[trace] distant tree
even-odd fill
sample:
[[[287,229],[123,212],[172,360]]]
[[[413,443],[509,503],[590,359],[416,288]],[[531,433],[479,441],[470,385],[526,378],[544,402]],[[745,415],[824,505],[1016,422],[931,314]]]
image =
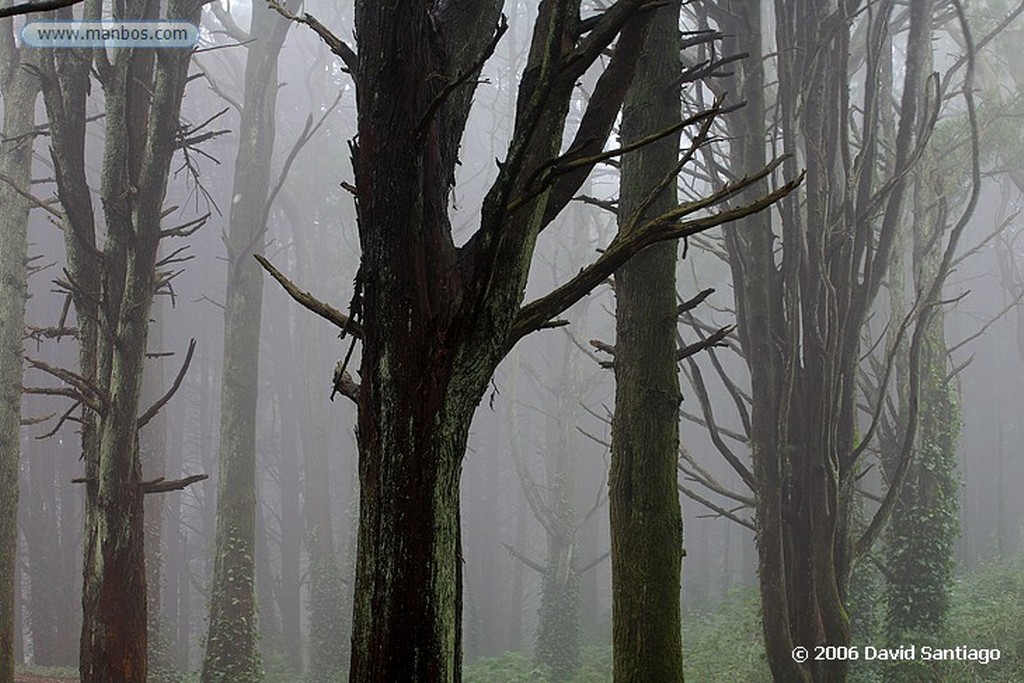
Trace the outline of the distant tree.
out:
[[[3,133],[0,145],[0,238],[0,334],[0,683],[13,683],[15,662],[15,587],[20,439],[22,379],[28,249],[27,232],[30,203],[26,195],[30,186],[35,117],[35,105],[39,92],[39,80],[32,68],[35,64],[35,54],[16,48],[12,20],[0,21],[0,93],[3,99]]]
[[[522,301],[538,233],[552,223],[597,162],[621,155],[621,150],[602,152],[632,77],[651,15],[641,0],[620,0],[589,19],[580,19],[580,2],[546,0],[540,4],[526,67],[520,82],[513,135],[494,182],[483,198],[479,229],[461,247],[454,244],[448,211],[455,166],[480,68],[505,30],[498,1],[432,6],[362,0],[356,3],[357,53],[316,24],[353,74],[357,90],[358,138],[351,143],[362,259],[348,316],[302,291],[264,259],[260,262],[302,303],[363,342],[358,383],[339,367],[338,388],[357,402],[360,481],[360,526],[355,598],[351,681],[457,681],[461,679],[461,561],[459,511],[459,477],[472,417],[498,363],[526,333],[559,324],[552,320],[641,250],[658,241],[688,236],[769,206],[792,189],[790,184],[741,208],[704,214],[752,182],[744,178],[701,200],[649,218],[632,220],[592,263],[549,294],[524,305]],[[561,152],[568,109],[577,81],[614,42],[615,48],[566,152]]]
[[[277,73],[278,56],[291,24],[262,2],[252,4],[252,19],[248,32],[244,32],[223,8],[215,12],[234,39],[247,45],[244,91],[227,240],[227,280],[224,307],[223,371],[221,385],[219,468],[214,570],[212,579],[209,624],[201,679],[203,683],[259,681],[262,677],[255,587],[256,439],[259,346],[262,308],[262,272],[251,256],[263,250],[268,220],[271,165],[274,147],[276,104],[279,87]]]
[[[527,505],[546,534],[546,559],[542,562],[532,560],[519,548],[507,545],[511,555],[540,575],[541,582],[534,653],[536,665],[553,680],[570,680],[578,671],[581,660],[581,575],[607,558],[607,553],[580,563],[578,537],[580,530],[604,501],[602,491],[586,510],[577,512],[575,432],[584,382],[580,367],[582,357],[570,336],[564,336],[550,344],[555,350],[552,370],[538,375],[552,376],[553,382],[545,387],[555,398],[550,412],[544,416],[545,436],[543,448],[545,475],[543,483],[537,481],[524,458],[521,440],[518,434],[511,435],[513,462]],[[575,220],[575,237],[580,243],[585,223]],[[517,356],[511,372],[518,374],[521,359]],[[518,422],[518,416],[513,406],[510,410],[513,422]],[[516,381],[514,376],[508,389],[515,391]],[[519,430],[514,424],[510,429]]]
[[[960,413],[955,374],[950,372],[943,307],[935,306],[922,332],[920,355],[920,404],[916,439],[902,489],[895,503],[886,536],[886,551],[880,563],[885,567],[886,630],[891,643],[902,643],[911,637],[942,636],[953,581],[954,547],[959,531],[958,447],[960,432]],[[905,278],[894,271],[910,265],[914,292],[925,291],[939,274],[942,256],[942,234],[948,230],[950,198],[964,199],[951,189],[957,185],[970,187],[970,178],[958,172],[951,183],[937,162],[938,151],[932,143],[924,152],[911,186],[912,210],[903,222],[908,239],[901,240],[909,249],[910,259],[892,259],[890,297],[906,297]],[[901,364],[896,387],[898,414],[891,417],[889,426],[892,437],[881,458],[883,470],[889,482],[898,477],[901,455],[898,445],[906,427],[909,398],[909,357],[900,351],[894,362]],[[931,54],[925,54],[921,78],[932,71]],[[927,100],[922,98],[919,109],[926,112]],[[923,82],[917,87],[921,93],[927,92]],[[918,113],[922,122],[927,113]],[[905,305],[895,308],[905,312]]]
[[[84,574],[80,672],[83,683],[140,682],[147,680],[147,598],[144,553],[143,495],[185,487],[202,475],[174,481],[142,481],[137,431],[148,423],[170,397],[174,387],[151,406],[140,410],[140,395],[149,327],[150,306],[155,292],[168,289],[176,256],[156,258],[161,239],[191,234],[204,219],[164,229],[164,199],[172,156],[197,142],[188,126],[181,123],[179,113],[192,51],[188,49],[155,50],[142,48],[114,50],[72,49],[43,51],[40,77],[50,126],[51,150],[62,213],[57,216],[66,236],[67,268],[59,281],[75,305],[80,366],[76,372],[33,360],[31,366],[62,381],[61,387],[41,387],[38,392],[69,396],[76,402],[61,420],[69,419],[79,405],[84,468],[85,504]],[[85,162],[86,106],[93,71],[103,90],[105,132],[100,194],[104,230],[97,229]],[[202,5],[198,0],[171,0],[161,15],[159,2],[148,0],[127,6],[117,3],[112,12],[115,20],[140,20],[160,17],[197,23]],[[104,13],[102,2],[87,2],[83,16],[96,20]],[[179,384],[191,358],[191,349],[182,364],[175,386]],[[57,18],[71,19],[70,10],[62,10]]]

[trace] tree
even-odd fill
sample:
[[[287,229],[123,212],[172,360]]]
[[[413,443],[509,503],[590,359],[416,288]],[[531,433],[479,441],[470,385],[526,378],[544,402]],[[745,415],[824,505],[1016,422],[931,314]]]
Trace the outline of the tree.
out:
[[[580,2],[548,0],[540,4],[526,67],[520,82],[512,142],[482,203],[479,229],[460,247],[454,243],[447,209],[460,144],[479,71],[506,27],[498,1],[429,7],[363,0],[355,5],[359,55],[317,23],[328,43],[353,73],[357,89],[358,137],[352,144],[361,259],[348,316],[305,293],[264,259],[256,257],[296,299],[362,342],[358,385],[339,367],[339,389],[357,402],[360,485],[360,520],[350,681],[457,681],[461,679],[461,574],[458,478],[473,414],[498,363],[522,336],[544,327],[638,252],[656,242],[690,235],[770,205],[793,188],[789,184],[745,207],[694,216],[721,203],[752,181],[745,178],[709,196],[649,219],[632,220],[594,262],[544,297],[522,304],[536,238],[557,216],[596,163],[619,155],[622,150],[602,151],[632,76],[650,17],[640,0],[621,0],[588,20],[580,19]],[[577,80],[615,40],[615,51],[595,89],[568,151],[560,154],[569,104]]]
[[[137,434],[170,398],[191,360],[191,348],[170,391],[145,410],[140,410],[140,395],[152,299],[157,290],[166,290],[174,273],[166,268],[176,262],[173,255],[157,260],[157,248],[163,238],[186,236],[202,225],[203,218],[173,228],[163,228],[164,199],[171,160],[176,151],[197,142],[178,118],[192,50],[127,48],[109,54],[104,50],[53,50],[44,53],[40,74],[50,127],[57,190],[63,211],[58,217],[64,230],[68,264],[60,283],[75,305],[80,368],[76,372],[31,360],[31,366],[64,382],[64,387],[41,387],[38,392],[69,396],[75,403],[60,421],[64,422],[81,405],[81,432],[86,496],[80,676],[87,683],[146,681],[147,672],[147,616],[144,553],[143,495],[181,488],[204,477],[199,475],[176,481],[142,480]],[[106,133],[100,187],[105,237],[100,247],[85,163],[86,107],[92,67],[104,93]],[[114,7],[114,20],[152,19],[160,15],[160,2],[150,1]],[[197,24],[202,4],[196,0],[171,0],[162,17]],[[102,2],[89,2],[83,16],[94,20],[103,15]],[[70,11],[62,11],[57,16],[71,19]]]
[[[2,21],[0,27],[0,85],[3,101],[3,140],[0,144],[0,204],[4,209],[0,222],[0,318],[4,321],[0,328],[0,559],[0,683],[13,683],[15,656],[14,650],[16,546],[18,530],[17,523],[23,354],[28,249],[27,234],[28,218],[31,205],[26,195],[30,184],[34,135],[35,104],[39,91],[39,80],[32,70],[33,56],[15,47],[12,21]]]
[[[922,346],[962,229],[974,203],[947,232],[936,236],[942,256],[906,318],[889,322],[901,338],[909,335],[907,425],[896,456],[898,464],[877,510],[861,529],[855,525],[853,498],[865,451],[876,435],[879,408],[888,394],[888,369],[881,376],[868,429],[858,432],[856,376],[860,361],[862,333],[888,269],[903,212],[908,179],[925,148],[949,79],[941,83],[924,72],[932,28],[932,4],[912,2],[907,18],[908,36],[902,93],[891,114],[897,121],[894,148],[888,155],[879,137],[894,98],[879,84],[883,62],[890,58],[889,41],[901,25],[890,2],[859,15],[860,2],[833,14],[826,6],[784,1],[775,6],[777,87],[767,90],[763,61],[739,61],[734,83],[749,106],[731,117],[731,174],[761,166],[767,144],[778,145],[790,156],[784,168],[806,167],[808,181],[798,196],[781,204],[774,238],[763,214],[726,230],[726,246],[733,278],[740,344],[750,375],[749,435],[753,467],[748,467],[725,447],[709,411],[704,412],[719,448],[751,492],[728,492],[734,500],[754,499],[765,641],[771,669],[776,679],[790,681],[844,681],[846,662],[794,662],[792,648],[847,644],[850,636],[847,602],[851,568],[875,542],[891,513],[912,462],[921,389]],[[722,2],[708,8],[717,26],[730,37],[728,49],[764,55],[760,11],[750,3]],[[774,95],[778,124],[769,128],[765,123],[766,91]],[[852,82],[859,83],[863,100],[851,108]],[[969,110],[973,101],[966,84],[963,92]],[[959,66],[969,64],[972,48]]]
[[[682,518],[677,485],[680,392],[677,363],[676,241],[650,246],[616,271],[615,409],[612,425],[609,495],[612,571],[612,615],[615,682],[681,683],[683,679],[680,603],[680,575],[683,553]],[[676,125],[681,118],[679,97],[681,40],[678,28],[680,3],[670,2],[657,10],[638,68],[640,72],[624,101],[620,135],[628,146]],[[627,229],[634,215],[655,216],[677,205],[676,178],[679,135],[674,134],[623,156],[618,211],[620,230]]]
[[[224,317],[223,364],[221,395],[219,469],[214,571],[212,580],[209,625],[202,674],[203,683],[222,681],[256,681],[262,679],[255,589],[256,439],[259,346],[262,306],[262,272],[251,256],[263,249],[269,211],[270,169],[274,146],[278,56],[290,25],[263,3],[253,3],[249,35],[243,34],[225,10],[218,13],[222,23],[242,41],[254,40],[248,47],[238,149],[227,240],[228,267]]]

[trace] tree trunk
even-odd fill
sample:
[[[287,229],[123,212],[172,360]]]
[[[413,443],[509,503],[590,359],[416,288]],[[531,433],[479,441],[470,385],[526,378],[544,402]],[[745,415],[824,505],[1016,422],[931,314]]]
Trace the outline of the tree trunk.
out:
[[[459,475],[472,415],[498,362],[522,336],[547,325],[645,246],[711,228],[743,212],[758,211],[792,189],[792,184],[740,212],[723,212],[697,220],[640,225],[630,238],[613,242],[597,261],[550,294],[523,307],[522,303],[537,236],[559,213],[589,174],[610,131],[633,73],[649,17],[640,0],[620,0],[587,32],[579,24],[579,3],[551,0],[541,2],[528,63],[519,87],[514,139],[482,206],[480,229],[462,246],[455,245],[447,212],[459,149],[481,63],[505,27],[498,20],[500,2],[452,3],[434,8],[364,0],[355,3],[359,56],[337,49],[355,74],[359,125],[353,151],[362,260],[348,317],[311,299],[264,260],[265,266],[297,300],[361,339],[358,434],[360,457],[360,525],[350,680],[455,683],[461,679],[461,564],[459,534]],[[616,52],[596,87],[571,155],[578,163],[563,167],[559,155],[576,82],[616,37]]]
[[[945,318],[942,306],[934,306],[929,315],[921,355],[920,394],[922,399],[913,461],[890,522],[887,553],[886,616],[887,635],[893,643],[905,642],[910,635],[939,637],[943,634],[954,570],[954,547],[959,530],[959,482],[957,476],[957,448],[960,432],[960,419],[956,388],[947,377],[948,354],[945,337]],[[947,214],[945,183],[936,165],[938,151],[931,148],[924,153],[919,171],[914,179],[913,213],[908,218],[913,237],[913,259],[915,292],[928,291],[939,272]],[[884,472],[891,477],[895,472],[899,453],[883,457]],[[929,53],[922,69],[922,77],[932,72],[932,60]],[[907,408],[904,394],[900,403],[901,412]],[[1003,479],[1000,475],[999,484],[1001,494]],[[902,288],[895,295],[904,296]],[[905,355],[899,359],[906,366]]]
[[[311,683],[329,683],[344,678],[350,654],[350,633],[351,605],[345,598],[352,586],[342,583],[342,569],[335,549],[330,484],[330,456],[328,446],[328,427],[331,423],[330,411],[341,410],[335,405],[326,405],[323,399],[330,385],[330,365],[324,365],[323,336],[310,316],[300,315],[295,322],[300,384],[297,388],[300,426],[299,437],[303,453],[306,544],[309,556],[308,603],[309,625],[309,659],[307,675]],[[303,282],[313,282],[319,265],[325,262],[317,259],[317,246],[323,238],[316,225],[306,226],[298,205],[287,193],[282,193],[282,207],[291,226],[296,247],[297,271]]]
[[[480,380],[439,378],[438,368],[430,365],[434,350],[420,341],[430,336],[403,336],[395,330],[382,331],[381,339],[405,340],[368,362],[374,373],[362,372],[365,402],[361,407],[359,427],[360,459],[360,520],[350,681],[387,683],[391,681],[454,682],[461,680],[461,595],[462,567],[459,512],[459,481],[471,417],[483,391]]]
[[[38,78],[15,61],[21,57],[14,51],[11,21],[0,21],[6,62],[0,65],[4,111],[3,142],[0,146],[0,171],[6,176],[0,184],[0,268],[0,341],[0,683],[12,683],[14,675],[14,643],[16,550],[18,530],[17,526],[23,342],[26,299],[28,202],[16,190],[27,191],[30,186],[33,139],[32,131],[35,121],[35,103],[39,90]]]
[[[677,362],[676,241],[651,246],[615,272],[616,332],[614,367],[616,385],[609,492],[612,574],[613,670],[615,683],[682,683],[683,677],[680,604],[682,521],[677,484],[680,393]],[[677,81],[680,73],[679,2],[671,2],[656,11],[638,67],[639,72],[623,105],[621,135],[624,146],[665,129],[681,120]],[[619,219],[623,226],[677,164],[679,138],[675,134],[625,156],[622,161]],[[678,204],[674,184],[664,189],[645,211],[656,216]]]
[[[219,470],[214,570],[211,588],[209,624],[201,677],[202,683],[248,683],[262,679],[254,579],[256,487],[256,424],[259,348],[262,307],[262,272],[251,256],[262,251],[267,218],[266,209],[275,132],[274,122],[277,90],[277,57],[289,24],[265,3],[255,3],[250,34],[258,39],[249,48],[228,235],[228,266],[224,316],[223,371],[221,390]]]
[[[852,560],[869,548],[891,508],[883,507],[862,536],[853,539],[853,486],[862,449],[855,438],[855,403],[861,332],[889,263],[902,206],[904,178],[879,178],[883,171],[912,165],[911,149],[918,132],[916,111],[923,52],[929,51],[930,11],[927,3],[912,3],[903,96],[898,108],[899,128],[892,160],[881,165],[879,110],[888,112],[892,97],[877,85],[890,25],[889,4],[871,17],[864,32],[853,34],[851,24],[837,25],[824,6],[782,0],[775,5],[779,121],[777,142],[788,155],[787,173],[802,165],[808,170],[801,202],[781,204],[777,240],[764,216],[753,217],[747,227],[727,232],[741,343],[752,380],[751,430],[752,469],[740,472],[755,494],[763,625],[769,663],[776,679],[788,681],[845,681],[848,667],[844,661],[795,663],[792,648],[849,644],[850,630],[846,601]],[[765,147],[763,66],[757,61],[743,63],[736,80],[747,106],[731,118],[736,141],[733,172],[740,175],[760,166]],[[716,16],[725,32],[735,37],[726,49],[762,55],[760,9],[755,3],[729,2]],[[854,162],[850,87],[852,35],[867,36],[864,100],[858,107],[866,135]],[[882,197],[882,220],[869,217],[866,207]]]

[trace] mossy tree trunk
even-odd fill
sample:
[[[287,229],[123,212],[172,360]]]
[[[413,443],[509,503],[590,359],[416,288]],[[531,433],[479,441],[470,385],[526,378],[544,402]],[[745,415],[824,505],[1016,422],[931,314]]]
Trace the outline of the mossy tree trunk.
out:
[[[959,481],[957,475],[957,448],[960,431],[960,418],[956,386],[948,376],[948,354],[945,336],[945,317],[941,306],[934,306],[924,330],[920,364],[920,386],[921,406],[913,459],[889,526],[885,559],[887,581],[885,590],[887,635],[893,643],[907,642],[908,638],[926,636],[940,638],[943,633],[953,578],[955,544],[959,529]],[[947,228],[948,216],[945,183],[937,164],[937,150],[930,148],[923,154],[921,166],[914,179],[913,212],[906,218],[912,237],[914,291],[927,291],[939,274],[942,258],[942,232]],[[883,457],[884,472],[891,477],[897,470],[899,453],[886,453]],[[900,407],[905,408],[907,395],[905,390],[900,395]],[[929,74],[932,66],[929,54],[924,71]],[[897,420],[901,429],[906,421],[902,414]]]
[[[0,683],[12,683],[14,678],[15,654],[15,587],[20,439],[24,323],[27,291],[27,229],[30,204],[18,191],[27,192],[30,187],[35,117],[35,104],[40,88],[38,79],[31,69],[30,56],[15,47],[12,20],[5,19],[0,22],[0,89],[3,100],[3,141],[0,145],[0,205],[3,209],[0,219],[0,358]]]
[[[609,496],[612,572],[613,671],[615,683],[681,683],[683,679],[680,604],[681,563],[683,555],[682,520],[677,483],[680,392],[677,361],[676,241],[650,246],[616,272],[615,412],[613,416]],[[625,145],[669,128],[681,119],[678,82],[680,71],[679,2],[671,2],[658,9],[639,63],[639,72],[624,103],[620,132]],[[631,217],[660,186],[658,197],[645,208],[645,215],[655,216],[677,205],[675,184],[661,185],[677,164],[679,136],[671,135],[622,158],[619,212],[620,225],[627,226]]]
[[[268,195],[275,134],[275,111],[278,87],[276,61],[290,24],[264,3],[254,3],[246,65],[245,86],[227,239],[228,263],[224,318],[223,363],[221,394],[217,513],[209,623],[201,678],[204,683],[246,683],[262,679],[255,584],[256,446],[256,418],[259,383],[258,369],[262,306],[262,273],[251,255],[262,252],[266,229]]]

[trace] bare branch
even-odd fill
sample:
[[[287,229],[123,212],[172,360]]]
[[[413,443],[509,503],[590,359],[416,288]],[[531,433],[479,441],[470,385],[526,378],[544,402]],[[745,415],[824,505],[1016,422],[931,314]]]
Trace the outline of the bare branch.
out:
[[[948,348],[947,353],[951,354],[983,335],[989,328],[1000,320],[1012,310],[1018,307],[1024,300],[1024,288],[1015,298],[994,316],[987,321],[978,331],[972,334]]]
[[[295,301],[312,312],[333,324],[341,330],[347,330],[357,338],[363,339],[363,328],[340,311],[332,306],[316,298],[308,292],[302,290],[278,270],[263,256],[259,254],[252,255],[268,273],[276,280]]]
[[[677,315],[681,315],[692,310],[704,302],[709,296],[715,292],[715,288],[707,288],[698,293],[696,296],[679,304],[677,308]]]
[[[203,227],[211,216],[211,212],[208,212],[200,217],[189,221],[173,228],[165,229],[161,230],[159,234],[160,239],[171,237],[186,237],[190,236]]]
[[[502,542],[502,544],[508,551],[511,556],[517,559],[527,566],[539,573],[544,574],[547,570],[547,568],[539,563],[534,561],[517,551],[514,547],[507,543]]]
[[[650,220],[634,230],[621,230],[597,260],[583,269],[569,281],[548,294],[525,305],[519,311],[507,342],[510,347],[521,338],[560,313],[587,294],[639,251],[657,242],[688,237],[765,209],[787,195],[802,182],[804,174],[748,205],[724,210],[717,213],[685,221],[677,220],[687,215],[718,204],[769,175],[782,159],[778,159],[756,174],[727,185],[721,190],[702,200],[683,205]]]
[[[174,395],[179,389],[190,364],[196,347],[196,341],[193,337],[190,341],[185,358],[171,386],[166,393],[157,400],[143,415],[138,418],[137,426],[138,430],[145,426]]]
[[[749,444],[749,438],[745,435],[719,425],[717,430],[724,436],[734,440],[744,445]],[[680,416],[688,421],[701,426],[707,428],[707,422],[698,416],[688,412],[680,410]]]
[[[608,550],[598,556],[593,560],[577,570],[576,574],[582,574],[591,569],[597,566],[609,557],[612,551]]]
[[[314,125],[312,115],[308,116],[303,129],[287,156],[276,181],[267,198],[262,216],[261,229],[255,232],[255,238],[261,239],[266,230],[269,218],[270,211],[288,176],[292,166],[298,155],[304,147],[315,135],[325,122],[330,114],[334,112],[340,102],[344,91],[339,91],[333,103],[325,109],[321,116]]]
[[[706,498],[698,494],[682,484],[678,484],[678,489],[685,495],[692,500],[717,513],[717,516],[724,517],[744,527],[756,532],[754,524],[749,520],[741,518],[734,513],[712,502]]]
[[[147,494],[160,493],[184,489],[194,483],[208,479],[208,475],[204,474],[198,474],[175,480],[167,480],[161,477],[154,480],[139,482],[139,486],[143,494]]]
[[[0,180],[6,183],[16,192],[36,207],[44,210],[60,222],[65,219],[64,215],[55,209],[48,203],[20,187],[8,176],[0,173]]]
[[[0,8],[0,18],[4,18],[31,13],[44,12],[72,6],[84,1],[82,0],[38,0],[33,2],[27,2],[3,8]]]
[[[735,329],[735,326],[726,326],[718,330],[706,338],[678,349],[677,354],[677,360],[687,359],[703,350],[709,350],[713,347],[727,345],[724,341],[727,336]]]
[[[284,17],[295,22],[306,25],[315,32],[334,54],[340,58],[344,64],[347,72],[353,73],[357,66],[357,56],[355,51],[309,13],[297,15],[289,11],[277,0],[268,0],[269,6]]]
[[[69,392],[58,392],[51,395],[65,395],[81,401],[86,405],[98,412],[102,412],[108,403],[108,397],[102,389],[86,378],[65,368],[56,367],[39,360],[28,357],[24,358],[31,368],[40,370],[73,387]],[[24,393],[32,393],[39,394],[44,392],[26,389]]]
[[[29,417],[22,417],[20,420],[20,426],[31,426],[45,422],[51,419],[57,415],[56,411],[48,414],[39,416]]]
[[[37,440],[44,440],[53,436],[58,432],[65,422],[70,421],[80,422],[80,420],[72,416],[73,412],[83,404],[76,400],[61,416],[54,426],[47,432],[41,435],[34,437]]]
[[[422,142],[435,115],[442,105],[455,90],[464,85],[476,74],[480,71],[484,64],[493,54],[501,38],[508,31],[508,21],[506,16],[502,14],[496,27],[493,37],[484,48],[479,58],[464,71],[456,77],[437,94],[428,106],[417,125],[416,132],[418,139]]]
[[[732,500],[746,507],[754,508],[755,502],[752,497],[738,493],[727,487],[702,466],[697,461],[686,447],[680,446],[680,457],[690,466],[688,467],[677,461],[677,468],[693,481],[724,497]]]
[[[722,439],[714,419],[711,403],[701,372],[691,357],[686,359],[690,371],[688,375],[690,382],[696,393],[706,422],[707,422],[709,435],[713,443],[726,460],[740,476],[746,485],[753,491],[757,492],[757,483],[752,473],[739,459]]]
[[[251,40],[251,36],[237,24],[230,12],[226,10],[220,2],[210,2],[210,9],[229,37],[240,43],[246,43]]]

